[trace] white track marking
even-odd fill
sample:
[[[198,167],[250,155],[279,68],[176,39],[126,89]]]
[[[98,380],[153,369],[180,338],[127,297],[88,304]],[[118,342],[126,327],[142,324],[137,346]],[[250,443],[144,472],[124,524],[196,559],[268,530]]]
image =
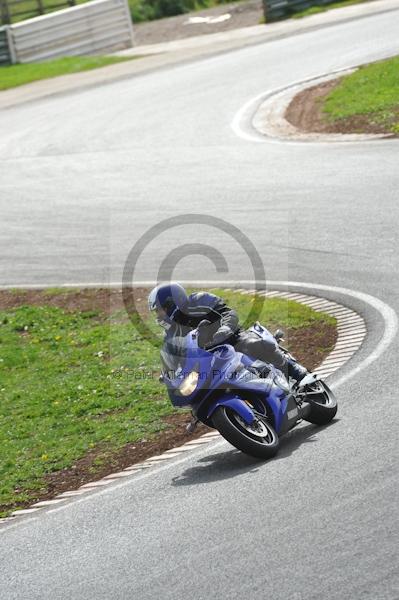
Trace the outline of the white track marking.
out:
[[[0,285],[0,290],[14,290],[23,289],[42,290],[52,288],[68,289],[89,288],[122,288],[122,281],[112,282],[103,282],[86,282],[62,283],[50,282],[38,284],[33,283]],[[254,280],[240,280],[239,282],[235,280],[227,280],[223,281],[213,280],[178,280],[183,285],[189,285],[193,287],[199,287],[203,286],[212,287],[222,287],[227,291],[226,286],[232,286],[243,285],[254,286]],[[133,283],[131,287],[152,287],[158,283],[156,280],[141,280]],[[233,291],[245,291],[235,288]]]
[[[273,95],[279,91],[281,91],[286,88],[283,88],[259,94],[246,102],[236,113],[230,125],[232,130],[238,137],[247,141],[258,143],[263,143],[265,141],[260,133],[254,134],[244,130],[243,123],[248,121],[255,113],[255,107],[269,95]]]
[[[255,133],[251,133],[245,129],[246,123],[251,122],[256,110],[260,103],[268,98],[288,89],[308,82],[310,83],[314,80],[330,74],[339,73],[355,67],[345,67],[331,72],[312,76],[305,79],[295,81],[289,84],[271,90],[265,91],[248,100],[236,113],[233,118],[230,125],[234,133],[240,138],[250,142],[263,143],[271,140],[259,132]]]

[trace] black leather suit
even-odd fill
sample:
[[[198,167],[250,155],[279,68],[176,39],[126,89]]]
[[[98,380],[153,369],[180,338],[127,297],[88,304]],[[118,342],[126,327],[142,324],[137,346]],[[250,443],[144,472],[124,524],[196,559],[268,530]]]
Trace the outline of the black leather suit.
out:
[[[190,294],[187,308],[174,314],[173,323],[167,333],[167,337],[184,336],[191,330],[196,328],[202,320],[210,321],[209,325],[200,328],[199,345],[203,347],[213,340],[216,334],[219,343],[225,343],[233,345],[237,350],[257,360],[273,364],[287,375],[287,359],[275,341],[265,341],[253,332],[243,330],[239,325],[239,320],[236,312],[231,308],[218,296],[205,292]]]

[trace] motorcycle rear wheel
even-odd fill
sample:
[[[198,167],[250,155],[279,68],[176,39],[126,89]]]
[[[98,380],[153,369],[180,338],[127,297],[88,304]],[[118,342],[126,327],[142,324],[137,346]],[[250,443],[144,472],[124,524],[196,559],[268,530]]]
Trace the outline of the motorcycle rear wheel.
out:
[[[258,419],[253,426],[247,425],[243,419],[233,410],[224,406],[219,406],[212,415],[212,421],[214,426],[228,442],[238,449],[247,454],[257,458],[268,459],[274,457],[279,448],[279,439],[277,434],[274,429],[266,419]]]
[[[311,388],[307,393],[307,399],[311,405],[311,413],[306,417],[306,421],[310,422],[317,425],[324,425],[330,422],[335,416],[337,412],[337,400],[333,392],[324,381],[320,380],[311,386]]]

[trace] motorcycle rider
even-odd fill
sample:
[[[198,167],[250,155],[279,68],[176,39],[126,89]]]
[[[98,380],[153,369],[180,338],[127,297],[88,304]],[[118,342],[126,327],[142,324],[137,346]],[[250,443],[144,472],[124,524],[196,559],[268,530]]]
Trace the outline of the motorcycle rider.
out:
[[[169,282],[156,287],[149,293],[148,302],[150,311],[156,312],[158,323],[167,330],[166,337],[185,336],[190,331],[197,328],[201,321],[208,321],[208,325],[199,327],[198,342],[199,346],[205,348],[223,344],[231,344],[238,351],[254,359],[263,363],[260,370],[268,371],[266,363],[271,363],[285,374],[298,382],[306,375],[307,371],[303,366],[284,354],[277,342],[272,336],[266,341],[254,332],[240,328],[238,314],[219,297],[207,292],[195,292],[188,296],[183,286],[175,282]]]

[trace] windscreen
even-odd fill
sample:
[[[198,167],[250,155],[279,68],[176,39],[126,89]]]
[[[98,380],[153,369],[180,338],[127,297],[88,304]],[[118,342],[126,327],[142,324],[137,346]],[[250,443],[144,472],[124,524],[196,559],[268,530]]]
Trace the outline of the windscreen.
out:
[[[165,341],[161,351],[161,358],[163,369],[166,371],[175,373],[177,371],[184,368],[187,354],[187,341],[185,336],[177,336]]]

